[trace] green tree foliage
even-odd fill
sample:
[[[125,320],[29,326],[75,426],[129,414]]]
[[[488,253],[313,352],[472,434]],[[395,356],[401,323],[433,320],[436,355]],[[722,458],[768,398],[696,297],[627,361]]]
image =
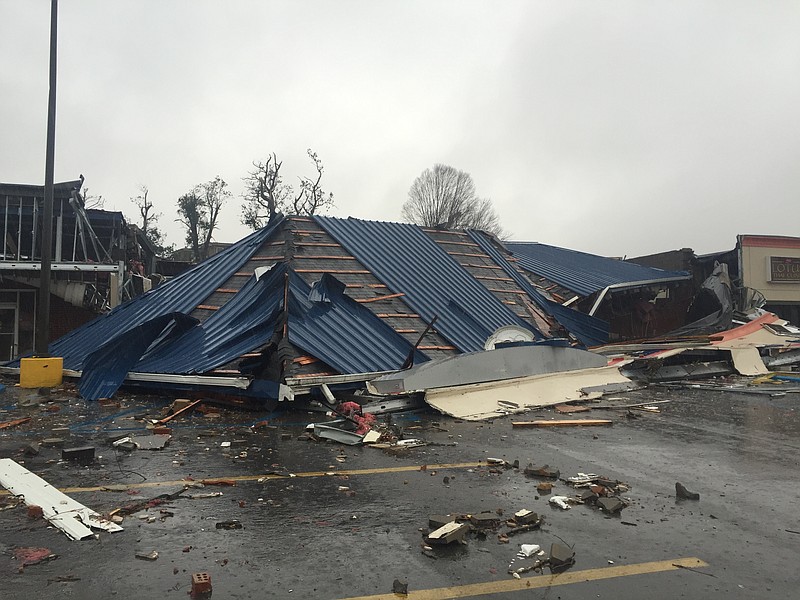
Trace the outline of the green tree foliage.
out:
[[[209,182],[196,186],[178,199],[178,222],[182,224],[186,232],[186,242],[191,249],[194,261],[201,261],[208,257],[209,247],[218,223],[219,214],[223,205],[231,197],[231,193],[227,188],[227,183],[218,176]]]

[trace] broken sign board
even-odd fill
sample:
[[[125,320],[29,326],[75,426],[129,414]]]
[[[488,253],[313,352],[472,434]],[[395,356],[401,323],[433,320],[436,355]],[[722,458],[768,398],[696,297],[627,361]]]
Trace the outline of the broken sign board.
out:
[[[488,383],[457,386],[426,391],[425,400],[429,405],[443,413],[469,421],[483,420],[526,411],[531,408],[554,405],[573,400],[597,398],[603,394],[597,392],[586,394],[583,388],[614,383],[625,383],[631,381],[619,372],[619,365],[546,374]]]
[[[105,519],[98,513],[88,508],[56,489],[44,480],[11,459],[0,459],[0,484],[14,495],[23,497],[26,505],[37,505],[43,508],[43,517],[73,540],[83,540],[94,536],[91,528],[100,529],[110,532],[122,531],[122,527]]]

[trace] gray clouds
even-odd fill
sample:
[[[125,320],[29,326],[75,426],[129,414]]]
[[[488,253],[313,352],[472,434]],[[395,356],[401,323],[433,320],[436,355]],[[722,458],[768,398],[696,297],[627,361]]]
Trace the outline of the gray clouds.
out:
[[[327,188],[335,193],[336,215],[397,221],[410,184],[422,170],[440,161],[472,174],[479,194],[492,198],[505,226],[518,239],[540,241],[607,255],[636,255],[691,245],[700,253],[731,248],[738,233],[798,234],[800,176],[794,164],[800,150],[800,120],[794,115],[800,102],[800,5],[794,2],[605,2],[234,2],[76,1],[60,3],[59,70],[56,177],[67,180],[83,172],[92,191],[107,196],[107,207],[134,213],[128,200],[140,182],[149,186],[171,241],[182,240],[177,225],[171,222],[175,198],[192,186],[220,174],[236,193],[251,161],[277,151],[290,178],[311,171],[304,150],[313,146],[325,163]],[[0,146],[0,181],[37,183],[43,179],[47,79],[48,3],[0,0],[1,136],[15,143]],[[225,209],[219,239],[230,241],[243,235],[236,202]]]

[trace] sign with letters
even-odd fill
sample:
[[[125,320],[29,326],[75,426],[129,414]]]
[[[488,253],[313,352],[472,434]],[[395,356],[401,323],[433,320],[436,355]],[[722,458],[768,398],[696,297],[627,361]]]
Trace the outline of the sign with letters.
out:
[[[800,283],[800,258],[790,257],[783,257],[769,256],[769,262],[770,282],[796,282]]]

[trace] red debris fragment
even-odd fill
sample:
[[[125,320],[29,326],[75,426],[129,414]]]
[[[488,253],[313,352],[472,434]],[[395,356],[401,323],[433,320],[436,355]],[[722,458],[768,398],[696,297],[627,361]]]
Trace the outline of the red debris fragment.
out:
[[[191,594],[192,598],[208,596],[212,590],[211,578],[209,573],[205,572],[195,573],[192,576],[191,586],[192,584]]]
[[[49,560],[57,558],[57,555],[53,554],[48,548],[25,547],[21,548],[16,548],[14,551],[14,559],[19,561],[19,570],[21,573],[24,567],[37,564]]]

